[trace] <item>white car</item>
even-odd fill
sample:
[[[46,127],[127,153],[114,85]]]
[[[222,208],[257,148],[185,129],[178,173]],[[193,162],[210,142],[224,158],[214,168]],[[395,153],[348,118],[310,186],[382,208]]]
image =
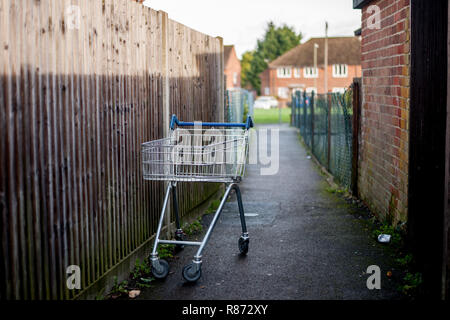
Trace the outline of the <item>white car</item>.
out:
[[[261,96],[256,99],[254,103],[254,108],[260,109],[264,109],[277,108],[278,106],[278,102],[274,97],[270,96]]]

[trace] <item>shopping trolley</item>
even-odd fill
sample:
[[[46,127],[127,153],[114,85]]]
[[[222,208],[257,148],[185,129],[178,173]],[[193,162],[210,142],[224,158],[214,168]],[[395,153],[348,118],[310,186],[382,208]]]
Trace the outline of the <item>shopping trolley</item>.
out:
[[[209,239],[231,190],[235,190],[241,220],[242,233],[238,241],[238,247],[241,254],[247,254],[249,246],[249,236],[247,231],[241,195],[238,185],[244,175],[246,161],[248,153],[248,138],[249,130],[253,125],[252,118],[248,117],[246,123],[225,123],[185,122],[179,121],[173,114],[170,124],[170,134],[168,138],[142,143],[142,158],[143,176],[145,180],[169,181],[167,187],[150,260],[154,277],[161,279],[167,277],[169,270],[169,264],[164,260],[158,257],[157,249],[159,244],[173,244],[181,248],[186,245],[199,246],[192,262],[183,268],[182,275],[187,282],[195,282],[201,277],[202,253]],[[176,190],[177,182],[218,182],[226,184],[226,191],[204,237],[201,242],[185,241],[183,229],[181,229]],[[169,240],[159,239],[169,198],[171,192],[176,225],[175,240]]]

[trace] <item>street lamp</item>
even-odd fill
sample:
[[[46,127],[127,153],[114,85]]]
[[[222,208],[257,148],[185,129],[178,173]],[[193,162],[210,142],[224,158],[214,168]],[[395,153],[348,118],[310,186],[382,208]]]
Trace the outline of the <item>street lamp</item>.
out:
[[[317,50],[319,47],[319,46],[316,42],[314,45],[314,72],[316,72],[317,70],[317,75],[318,77],[317,63]],[[315,75],[314,80],[314,87],[316,91],[318,91],[317,88],[317,78]],[[317,92],[315,93],[317,94]]]
[[[329,93],[328,92],[328,22],[326,22],[325,25],[325,49],[324,47],[325,54],[324,60],[325,75],[324,73],[325,79],[324,83],[325,89],[325,94]]]

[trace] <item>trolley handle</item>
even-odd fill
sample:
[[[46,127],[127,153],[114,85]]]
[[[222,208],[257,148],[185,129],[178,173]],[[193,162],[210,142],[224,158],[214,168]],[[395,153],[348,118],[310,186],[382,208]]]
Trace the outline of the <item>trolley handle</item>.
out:
[[[252,120],[251,116],[248,116],[246,122],[244,123],[232,123],[210,122],[201,122],[201,125],[205,127],[239,127],[244,128],[248,130],[254,126],[253,120]],[[170,129],[173,130],[175,129],[175,125],[182,127],[185,126],[194,126],[197,124],[194,122],[187,122],[179,121],[176,116],[177,115],[172,115],[172,117],[170,123]]]

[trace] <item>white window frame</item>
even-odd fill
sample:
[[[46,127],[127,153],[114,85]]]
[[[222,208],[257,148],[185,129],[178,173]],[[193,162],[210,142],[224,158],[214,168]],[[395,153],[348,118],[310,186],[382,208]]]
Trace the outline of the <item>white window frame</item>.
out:
[[[332,67],[332,73],[334,78],[347,78],[348,76],[348,65],[346,64],[334,64]]]
[[[280,78],[291,78],[292,76],[292,68],[290,67],[281,67],[277,68],[277,77]]]
[[[294,78],[300,78],[301,76],[301,68],[294,68]]]
[[[313,90],[316,96],[317,93],[317,88],[313,87],[307,87],[305,90],[307,94],[311,94],[312,92]]]
[[[341,87],[334,87],[333,89],[332,87],[332,92],[335,93],[345,93],[346,89],[347,88]]]
[[[237,85],[238,83],[238,74],[239,73],[235,72],[233,74],[233,85]]]
[[[289,98],[289,88],[285,87],[278,87],[278,91],[277,91],[279,99],[280,98],[285,99]]]
[[[304,77],[307,78],[318,78],[318,68],[310,67],[305,67],[304,70]]]
[[[264,90],[264,95],[269,96],[270,94],[270,88],[269,87],[265,87]]]

